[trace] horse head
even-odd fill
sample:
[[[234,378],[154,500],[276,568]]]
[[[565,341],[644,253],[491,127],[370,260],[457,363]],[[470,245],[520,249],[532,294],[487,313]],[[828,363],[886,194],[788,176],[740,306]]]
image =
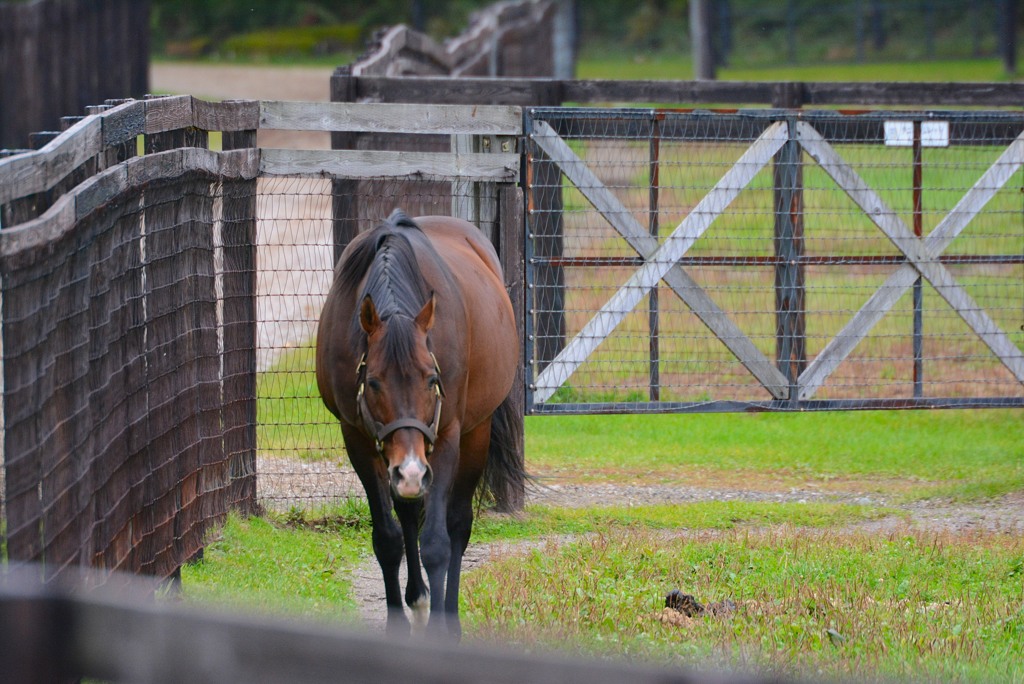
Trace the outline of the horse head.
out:
[[[364,430],[375,440],[378,452],[385,462],[393,495],[403,499],[420,499],[426,494],[432,479],[432,471],[429,460],[437,437],[443,393],[439,367],[428,347],[428,334],[434,322],[435,299],[433,293],[414,318],[397,313],[381,319],[370,295],[363,297],[358,320],[367,337],[367,350],[358,370],[360,376],[357,405]]]

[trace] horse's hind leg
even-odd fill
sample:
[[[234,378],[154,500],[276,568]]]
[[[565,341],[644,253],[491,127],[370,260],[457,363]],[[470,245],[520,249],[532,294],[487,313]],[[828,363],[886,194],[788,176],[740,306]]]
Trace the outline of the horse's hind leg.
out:
[[[449,504],[448,526],[451,543],[451,554],[448,568],[444,609],[449,634],[457,639],[461,638],[461,624],[458,612],[459,592],[462,559],[467,548],[473,522],[472,491],[467,495],[454,494]]]
[[[423,501],[408,502],[395,499],[394,505],[403,532],[408,578],[405,595],[405,602],[413,611],[413,629],[421,629],[425,627],[428,618],[429,600],[429,592],[422,575],[419,551],[419,527],[423,512]]]
[[[447,583],[444,609],[446,614],[449,634],[457,638],[461,638],[461,624],[458,612],[459,595],[462,560],[471,535],[473,520],[473,498],[483,471],[490,435],[490,421],[486,421],[462,438],[461,446],[460,467],[452,492],[448,507],[447,525],[451,544],[451,554],[447,574]]]

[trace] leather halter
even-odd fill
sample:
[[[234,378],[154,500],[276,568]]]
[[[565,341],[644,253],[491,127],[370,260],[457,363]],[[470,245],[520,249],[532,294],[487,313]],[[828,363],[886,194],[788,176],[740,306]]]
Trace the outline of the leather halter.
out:
[[[357,368],[358,385],[356,406],[358,415],[367,434],[374,438],[378,454],[383,455],[383,443],[394,432],[403,428],[413,428],[420,431],[424,435],[426,442],[426,452],[428,456],[432,453],[437,437],[439,427],[442,405],[442,400],[445,394],[441,380],[441,372],[435,356],[431,353],[435,372],[438,379],[434,388],[436,396],[433,417],[430,426],[415,418],[399,418],[385,425],[375,420],[372,415],[367,404],[365,395],[366,373],[366,353],[361,358]]]

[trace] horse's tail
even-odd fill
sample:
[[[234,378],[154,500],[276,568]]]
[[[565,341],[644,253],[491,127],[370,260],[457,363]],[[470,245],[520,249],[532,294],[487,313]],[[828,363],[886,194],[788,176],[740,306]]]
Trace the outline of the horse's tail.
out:
[[[485,498],[492,500],[496,511],[506,513],[522,511],[525,501],[525,489],[528,478],[523,458],[523,416],[521,408],[510,394],[492,414],[491,433],[488,456],[483,477],[483,494]]]

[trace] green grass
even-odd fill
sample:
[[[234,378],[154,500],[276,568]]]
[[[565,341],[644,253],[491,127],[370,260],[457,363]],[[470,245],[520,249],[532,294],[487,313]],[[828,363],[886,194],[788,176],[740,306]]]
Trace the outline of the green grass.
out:
[[[353,566],[370,556],[370,517],[364,500],[357,499],[314,512],[292,511],[283,515],[244,519],[232,516],[206,547],[203,560],[184,566],[182,574],[183,594],[186,600],[216,605],[287,614],[349,619],[353,611],[350,575]],[[655,530],[727,530],[742,526],[779,524],[815,528],[829,528],[882,517],[895,511],[870,507],[833,504],[778,504],[735,502],[704,502],[675,506],[614,506],[583,510],[533,505],[519,517],[480,514],[474,532],[474,542],[511,542],[560,535],[591,535],[616,527]]]
[[[830,528],[900,514],[896,509],[840,504],[813,504],[736,501],[705,501],[681,504],[596,506],[587,508],[565,508],[537,505],[529,506],[522,516],[514,517],[483,514],[474,526],[474,540],[480,542],[519,540],[554,535],[585,535],[599,533],[616,526],[653,530],[678,530],[682,528],[700,530],[723,530],[752,525],[789,525],[813,528]]]
[[[654,416],[650,415],[527,417],[526,448],[528,464],[538,472],[562,477],[677,482],[681,481],[761,484],[765,486],[791,486],[809,482],[837,486],[847,483],[860,488],[917,497],[939,494],[964,498],[995,495],[1024,488],[1024,424],[1019,411],[1010,409],[915,412],[881,411],[787,414],[729,414]]]
[[[366,518],[351,519],[334,515],[318,523],[296,524],[295,520],[230,517],[214,539],[205,547],[203,560],[182,567],[182,596],[190,602],[256,611],[321,618],[350,619],[355,616],[355,605],[351,592],[351,569],[369,546],[369,528]]]
[[[927,61],[848,63],[826,63],[797,65],[771,64],[763,67],[719,68],[716,75],[718,80],[748,81],[840,81],[983,82],[1008,80],[1000,60],[996,59],[942,60]],[[648,53],[629,53],[613,50],[583,50],[577,64],[577,77],[581,79],[646,80],[691,80],[695,76],[689,55],[668,52]]]
[[[285,352],[270,369],[259,374],[257,379],[258,413],[257,437],[259,448],[262,453],[310,459],[338,458],[343,449],[340,429],[336,420],[327,410],[319,394],[314,371],[315,363],[315,346],[311,340],[309,343]]]
[[[776,490],[810,485],[832,491],[878,493],[901,500],[940,496],[962,499],[976,499],[1024,489],[1024,425],[1015,409],[934,411],[861,411],[800,413],[554,416],[527,417],[526,424],[527,466],[542,478],[575,481],[641,481]],[[259,450],[264,454],[311,459],[345,459],[337,421],[325,409],[315,386],[312,346],[302,346],[285,354],[258,378]]]
[[[518,517],[482,515],[474,542],[509,542],[505,556],[463,577],[462,610],[467,639],[533,651],[555,649],[596,657],[666,663],[693,668],[728,668],[799,677],[924,677],[929,680],[1012,681],[1019,677],[1024,644],[1024,538],[984,533],[929,534],[898,527],[885,535],[838,529],[890,512],[870,506],[706,502],[675,506],[603,507],[573,510],[534,506]],[[193,603],[342,621],[355,619],[349,581],[352,568],[369,556],[369,522],[365,505],[359,502],[305,516],[296,512],[270,520],[231,518],[200,561],[183,568],[183,597]],[[728,599],[738,606],[731,614],[665,623],[660,620],[663,596],[676,587],[706,603]],[[562,536],[524,549],[514,542]]]
[[[644,530],[617,528],[597,537],[547,546],[512,556],[469,575],[464,582],[464,624],[476,640],[513,644],[527,649],[560,648],[600,657],[666,662],[701,669],[720,667],[802,677],[910,677],[937,680],[1016,681],[1024,674],[1024,612],[1021,608],[1024,541],[1020,537],[977,534],[966,537],[905,532],[887,536],[823,533],[774,528],[764,532],[741,531],[670,538]],[[705,603],[728,599],[738,604],[735,613],[665,624],[658,619],[665,595],[676,587]]]

